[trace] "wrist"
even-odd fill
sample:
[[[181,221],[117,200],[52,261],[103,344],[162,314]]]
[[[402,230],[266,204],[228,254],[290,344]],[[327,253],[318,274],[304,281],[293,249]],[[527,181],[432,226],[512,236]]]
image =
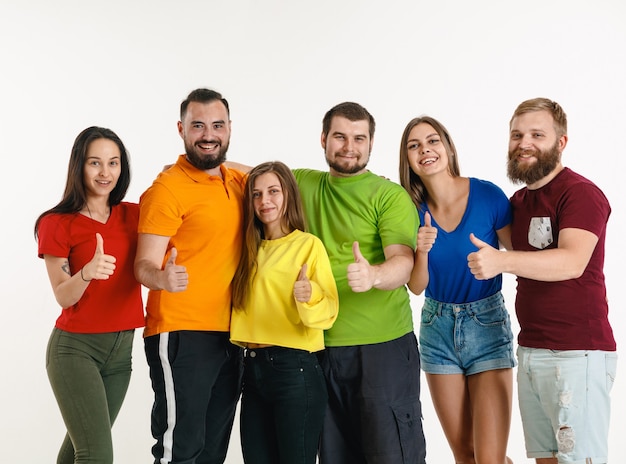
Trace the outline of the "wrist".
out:
[[[80,276],[83,281],[85,282],[89,282],[93,279],[85,279],[85,278],[83,274],[83,269],[85,268],[81,268],[80,272]]]

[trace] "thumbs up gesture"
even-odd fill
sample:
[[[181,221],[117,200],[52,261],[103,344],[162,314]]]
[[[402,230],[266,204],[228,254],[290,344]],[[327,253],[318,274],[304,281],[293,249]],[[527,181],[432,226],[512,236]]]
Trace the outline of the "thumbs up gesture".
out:
[[[365,292],[371,289],[373,286],[374,273],[371,266],[367,260],[361,253],[358,241],[355,241],[352,246],[354,258],[354,262],[348,265],[347,272],[348,283],[353,292]]]
[[[505,253],[498,250],[491,246],[487,243],[479,239],[472,233],[469,240],[478,248],[478,251],[470,253],[467,258],[470,271],[477,280],[485,280],[490,279],[502,272],[501,266]]]
[[[309,280],[306,274],[308,264],[304,263],[299,273],[296,281],[295,281],[293,293],[296,301],[303,303],[307,303],[310,299],[312,294],[312,288]]]
[[[83,267],[81,277],[87,281],[95,279],[96,280],[107,280],[114,273],[116,266],[115,267],[116,257],[104,253],[104,241],[102,235],[96,232],[96,246],[94,254],[90,262]]]
[[[436,240],[437,236],[438,228],[431,226],[431,216],[429,212],[425,212],[424,217],[424,224],[419,227],[417,237],[417,246],[416,248],[418,252],[425,254],[429,253],[433,246]]]
[[[188,276],[185,266],[176,265],[177,253],[177,249],[173,246],[170,251],[170,255],[164,266],[163,273],[164,285],[163,283],[162,288],[170,292],[179,292],[187,289],[188,281]]]

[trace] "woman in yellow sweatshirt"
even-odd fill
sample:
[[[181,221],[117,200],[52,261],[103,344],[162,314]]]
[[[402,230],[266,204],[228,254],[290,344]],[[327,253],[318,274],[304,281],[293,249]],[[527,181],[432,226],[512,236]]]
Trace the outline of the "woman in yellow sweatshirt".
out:
[[[244,347],[244,381],[242,395],[240,424],[243,455],[246,464],[314,464],[327,401],[325,381],[315,353],[324,348],[323,330],[331,327],[338,313],[338,294],[326,250],[318,238],[306,232],[300,196],[295,178],[287,166],[279,162],[267,162],[250,170],[244,194],[244,243],[242,257],[233,282],[233,310],[231,318],[231,342]]]

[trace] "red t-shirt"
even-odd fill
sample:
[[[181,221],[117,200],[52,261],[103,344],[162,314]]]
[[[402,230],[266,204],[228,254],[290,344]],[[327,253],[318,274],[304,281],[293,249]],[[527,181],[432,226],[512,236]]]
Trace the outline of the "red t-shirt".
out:
[[[608,307],[603,269],[604,263],[606,225],[611,211],[609,203],[602,191],[593,183],[565,167],[553,180],[543,187],[535,190],[521,189],[511,197],[513,214],[512,231],[512,242],[514,250],[533,251],[558,247],[559,231],[566,228],[575,228],[590,231],[598,237],[598,243],[584,272],[581,277],[558,282],[544,282],[518,277],[516,311],[521,330],[518,340],[520,346],[560,350],[593,350],[616,351],[616,344],[608,318]]]
[[[116,258],[116,270],[108,280],[94,280],[89,284],[80,300],[75,305],[63,309],[56,323],[56,328],[75,333],[99,333],[114,332],[143,327],[144,319],[141,287],[134,277],[134,261],[137,244],[137,231],[139,208],[137,204],[123,202],[111,208],[111,213],[106,225],[78,213],[68,214],[48,214],[40,220],[38,235],[39,241],[38,252],[41,259],[45,255],[68,258],[72,276],[92,259],[96,248],[96,233],[102,234],[104,245],[104,252]]]

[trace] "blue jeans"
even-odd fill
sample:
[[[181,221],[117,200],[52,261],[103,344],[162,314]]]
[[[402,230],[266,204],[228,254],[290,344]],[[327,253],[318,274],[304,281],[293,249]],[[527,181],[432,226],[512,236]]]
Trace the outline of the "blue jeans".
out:
[[[57,459],[58,464],[86,463],[111,464],[113,460],[113,451],[111,429],[123,402],[129,384],[131,373],[131,357],[134,331],[93,334],[76,334],[54,328],[47,347],[46,362],[47,374],[66,426],[67,433]]]
[[[246,349],[244,357],[244,376],[240,419],[243,456],[246,464],[315,464],[317,452],[327,402],[327,394],[324,378],[315,354],[300,350],[280,347],[270,347],[258,349]]]

